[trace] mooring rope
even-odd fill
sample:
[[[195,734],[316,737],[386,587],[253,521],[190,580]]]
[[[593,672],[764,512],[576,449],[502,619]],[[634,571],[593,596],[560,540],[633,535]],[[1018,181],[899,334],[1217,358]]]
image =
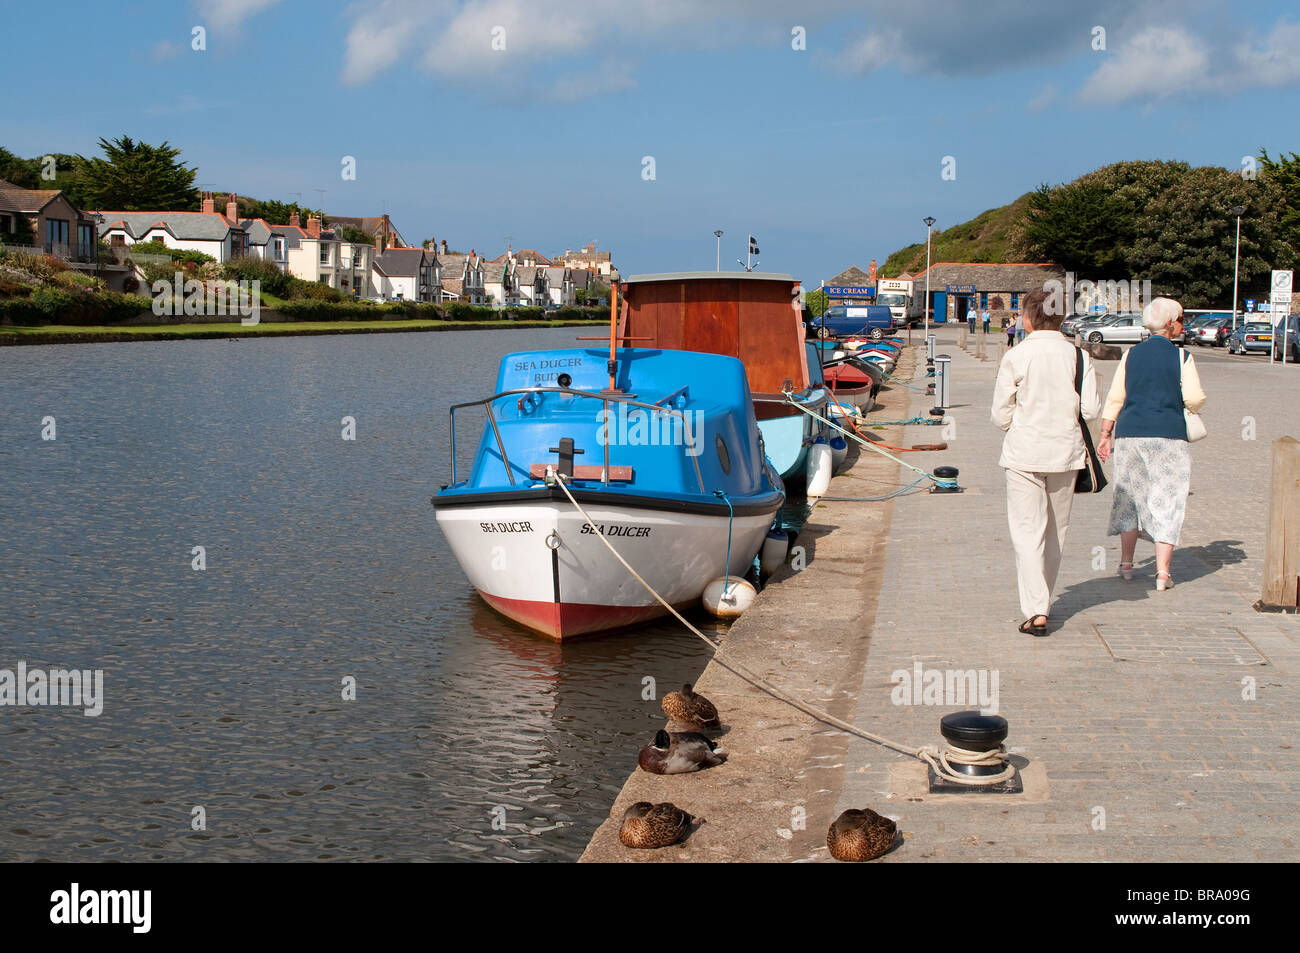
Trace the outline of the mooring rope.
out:
[[[926,762],[943,778],[959,783],[971,785],[985,785],[994,784],[1014,774],[1014,767],[1009,765],[1000,775],[969,776],[958,773],[951,768],[951,763],[994,766],[1003,763],[998,755],[1005,752],[1003,745],[993,752],[969,752],[946,744],[942,749],[932,745],[913,748],[867,731],[840,719],[823,710],[801,701],[740,664],[722,659],[723,646],[700,631],[658,593],[624,558],[605,536],[601,528],[595,523],[570,491],[565,478],[552,463],[547,469],[580,515],[624,568],[672,615],[713,650],[714,660],[729,671],[763,691],[817,720],[856,736]],[[973,755],[981,756],[981,761],[962,760]]]
[[[939,477],[918,467],[908,463],[872,442],[839,426],[829,419],[804,406],[794,399],[792,395],[787,395],[787,402],[815,419],[819,420],[848,437],[877,452],[932,481],[938,485],[948,487],[956,487],[956,479]]]

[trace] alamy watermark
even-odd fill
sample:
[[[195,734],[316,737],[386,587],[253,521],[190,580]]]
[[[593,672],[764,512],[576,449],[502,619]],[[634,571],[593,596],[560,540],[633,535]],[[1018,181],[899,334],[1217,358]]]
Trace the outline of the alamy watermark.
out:
[[[643,408],[628,408],[628,404],[620,402],[617,409],[601,409],[595,417],[600,424],[595,438],[599,446],[684,446],[687,456],[698,456],[702,451],[700,440],[704,424],[704,412],[700,410],[651,412]]]
[[[995,669],[965,670],[945,669],[924,669],[921,661],[916,661],[912,670],[900,669],[891,673],[891,702],[895,705],[920,705],[950,707],[966,707],[976,703],[982,715],[997,715],[999,704],[999,671]]]
[[[1049,295],[1043,306],[1044,312],[1049,315],[1062,315],[1091,312],[1095,307],[1102,306],[1109,311],[1137,311],[1142,309],[1143,303],[1153,300],[1151,279],[1122,281],[1108,280],[1077,280],[1074,272],[1066,272],[1065,279],[1050,279],[1044,282],[1043,289]]]
[[[83,707],[85,717],[97,717],[102,713],[104,697],[103,688],[103,670],[53,669],[47,670],[36,668],[29,669],[25,661],[19,661],[15,669],[0,668],[0,707],[53,706]]]
[[[170,282],[162,278],[151,284],[153,313],[158,316],[201,316],[240,315],[242,325],[251,326],[260,323],[260,280],[202,280],[186,277],[178,271]]]

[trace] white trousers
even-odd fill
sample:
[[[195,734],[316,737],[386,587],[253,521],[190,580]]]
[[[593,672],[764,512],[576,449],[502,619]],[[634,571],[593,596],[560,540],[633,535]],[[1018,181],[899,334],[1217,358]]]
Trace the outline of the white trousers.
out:
[[[1021,611],[1025,619],[1049,613],[1051,593],[1056,581],[1069,524],[1077,472],[1035,473],[1006,469],[1008,523],[1015,554]]]

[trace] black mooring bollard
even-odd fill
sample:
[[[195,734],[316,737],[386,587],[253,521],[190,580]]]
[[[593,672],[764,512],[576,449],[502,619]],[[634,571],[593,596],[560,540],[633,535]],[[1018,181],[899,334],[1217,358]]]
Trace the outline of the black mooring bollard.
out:
[[[977,711],[964,711],[946,715],[941,718],[940,732],[952,746],[970,751],[995,751],[1006,739],[1010,727],[1006,719],[997,715],[984,715]],[[952,765],[957,772],[971,776],[985,776],[1000,773],[1005,767],[1005,760],[995,765]]]
[[[942,483],[936,483],[930,488],[930,493],[962,493],[961,487],[955,482],[960,471],[955,467],[945,465],[937,467],[933,470],[933,476],[946,482]]]

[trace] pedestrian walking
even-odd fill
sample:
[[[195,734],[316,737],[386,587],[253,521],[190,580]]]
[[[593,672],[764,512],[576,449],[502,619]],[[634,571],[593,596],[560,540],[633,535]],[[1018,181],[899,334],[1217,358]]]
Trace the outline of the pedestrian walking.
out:
[[[973,335],[975,331],[976,311],[973,303],[968,306],[967,316],[966,316],[969,332]]]
[[[984,310],[982,314],[983,329],[983,333],[987,335],[990,330],[990,313],[988,310]]]
[[[1020,606],[1025,618],[1018,631],[1039,636],[1047,634],[1052,590],[1056,582],[1067,533],[1078,471],[1086,465],[1087,454],[1079,418],[1094,419],[1102,412],[1096,370],[1091,358],[1072,345],[1059,331],[1063,315],[1044,313],[1048,292],[1035,290],[1025,297],[1017,324],[1028,333],[1023,342],[1005,354],[999,366],[991,412],[993,423],[1006,432],[999,464],[1005,470],[1009,530],[1015,556]],[[1083,371],[1077,392],[1075,381],[1080,359]]]
[[[1185,410],[1195,416],[1206,400],[1191,353],[1172,344],[1183,332],[1181,304],[1163,296],[1150,302],[1142,311],[1143,323],[1152,336],[1129,349],[1122,357],[1105,404],[1098,453],[1103,462],[1114,452],[1114,493],[1107,535],[1121,536],[1120,575],[1131,581],[1137,540],[1141,536],[1155,543],[1157,592],[1174,587],[1170,572],[1172,553],[1180,538],[1190,481],[1189,421]]]
[[[1013,313],[1009,322],[1006,326],[1007,340],[1007,344],[1008,348],[1014,347],[1016,335],[1019,325],[1019,313]]]

